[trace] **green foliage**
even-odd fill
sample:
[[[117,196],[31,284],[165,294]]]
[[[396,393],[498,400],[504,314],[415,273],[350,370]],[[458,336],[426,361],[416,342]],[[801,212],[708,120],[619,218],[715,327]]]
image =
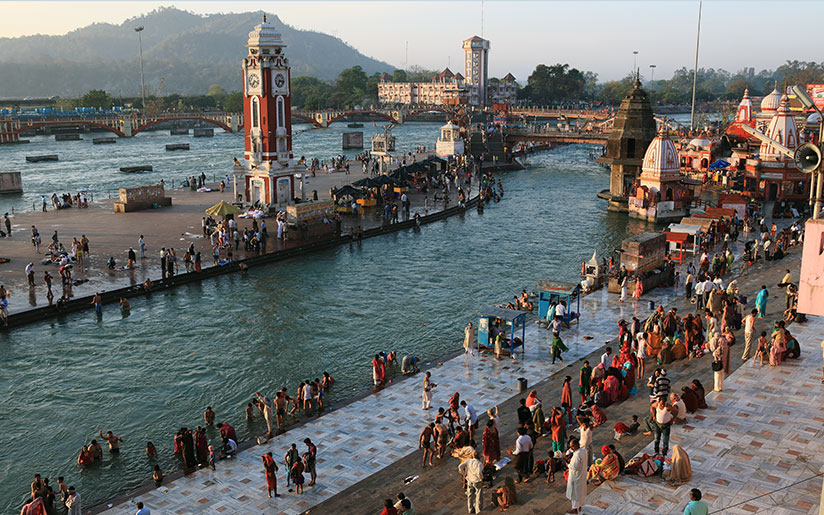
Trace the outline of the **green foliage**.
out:
[[[291,103],[293,107],[301,109],[323,109],[329,107],[329,98],[333,90],[332,86],[316,78],[307,76],[300,76],[292,79],[291,84]]]
[[[551,66],[539,64],[533,73],[529,76],[527,86],[522,90],[522,94],[536,104],[547,104],[562,101],[580,100],[585,98],[588,75],[574,68],[570,68],[568,64],[559,64]]]
[[[226,98],[227,94],[226,90],[221,86],[217,84],[212,84],[209,89],[207,96],[214,98],[216,104],[221,104],[224,100]]]
[[[395,82],[407,82],[408,79],[406,71],[398,69],[399,70],[394,70],[392,74],[392,81]]]
[[[238,91],[233,91],[235,92],[228,93],[226,97],[223,102],[223,107],[224,111],[232,113],[242,113],[243,109],[243,98],[242,93]]]
[[[94,89],[89,91],[81,97],[78,102],[80,106],[86,107],[109,108],[114,104],[111,96],[103,90],[98,90]]]

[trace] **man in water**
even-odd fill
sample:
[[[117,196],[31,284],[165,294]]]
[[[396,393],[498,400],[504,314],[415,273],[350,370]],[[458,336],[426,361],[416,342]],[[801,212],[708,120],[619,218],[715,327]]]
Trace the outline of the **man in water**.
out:
[[[214,424],[215,417],[216,415],[211,406],[208,406],[204,413],[204,419],[206,426],[210,426]]]
[[[95,308],[95,312],[99,315],[103,314],[102,313],[102,300],[99,293],[96,292],[93,297],[91,303]]]
[[[119,442],[122,442],[123,440],[120,436],[114,435],[112,431],[108,431],[106,435],[103,434],[102,430],[99,430],[99,434],[102,439],[108,442],[109,446],[110,453],[114,454],[118,454],[120,452],[119,447]]]

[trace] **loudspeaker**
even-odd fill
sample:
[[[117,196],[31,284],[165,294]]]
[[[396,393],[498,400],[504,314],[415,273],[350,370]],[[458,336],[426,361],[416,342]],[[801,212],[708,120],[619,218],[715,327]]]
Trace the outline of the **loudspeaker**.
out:
[[[805,143],[797,148],[794,154],[794,162],[799,170],[806,173],[811,173],[818,169],[822,159],[822,155],[820,149],[815,145],[811,143]]]

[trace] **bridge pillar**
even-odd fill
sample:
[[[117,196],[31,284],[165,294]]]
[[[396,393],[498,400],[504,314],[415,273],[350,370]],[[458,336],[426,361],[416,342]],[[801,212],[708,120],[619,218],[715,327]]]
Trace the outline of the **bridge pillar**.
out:
[[[314,118],[320,127],[328,128],[329,124],[329,120],[331,119],[330,113],[326,111],[322,111],[314,113]]]
[[[123,137],[133,137],[133,119],[129,118],[124,119],[120,119],[119,122],[120,130],[123,134]]]
[[[241,115],[237,114],[231,114],[225,116],[224,122],[230,128],[232,132],[238,132],[240,125],[240,121]]]

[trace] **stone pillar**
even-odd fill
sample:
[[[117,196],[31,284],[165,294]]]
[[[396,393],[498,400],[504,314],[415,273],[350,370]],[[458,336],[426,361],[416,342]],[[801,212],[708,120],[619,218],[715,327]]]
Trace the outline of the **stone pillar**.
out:
[[[241,115],[237,114],[232,114],[227,116],[225,122],[229,127],[232,132],[238,132],[240,125],[240,121]]]
[[[133,124],[132,119],[122,119],[119,122],[120,126],[120,130],[123,134],[123,137],[132,137],[133,133]]]

